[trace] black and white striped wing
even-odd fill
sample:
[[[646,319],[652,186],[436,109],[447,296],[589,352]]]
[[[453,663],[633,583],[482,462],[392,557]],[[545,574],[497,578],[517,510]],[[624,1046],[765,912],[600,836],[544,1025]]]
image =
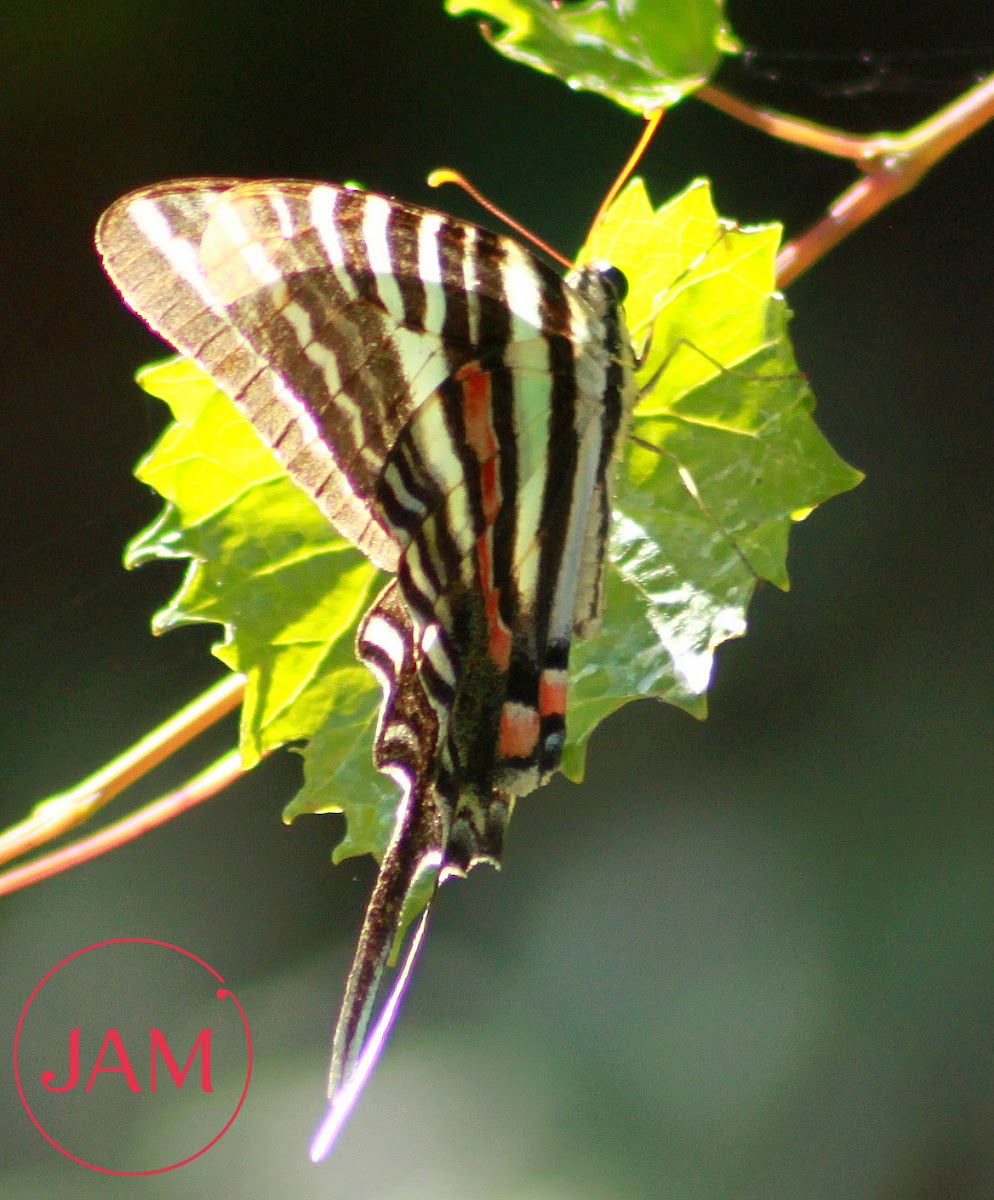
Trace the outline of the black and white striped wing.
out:
[[[333,1085],[346,1091],[359,1072],[373,997],[412,877],[432,863],[443,876],[498,857],[512,800],[539,785],[557,765],[565,736],[566,670],[571,636],[591,630],[598,614],[613,472],[622,435],[635,399],[631,349],[611,278],[588,268],[565,281],[511,240],[431,211],[327,184],[205,179],[154,185],[117,201],[101,219],[96,238],[108,272],[130,306],[228,393],[301,487],[339,530],[377,565],[397,574],[367,614],[356,648],[384,684],[375,762],[402,785],[397,827],[367,913],[335,1038]]]
[[[330,185],[285,181],[202,179],[155,185],[118,200],[101,218],[96,237],[107,271],[130,306],[167,340],[198,363],[237,402],[301,487],[316,501],[336,527],[379,566],[396,570],[400,545],[374,494],[386,455],[413,410],[459,367],[483,351],[537,336],[552,314],[542,312],[543,292],[561,290],[559,278],[513,242],[463,222],[388,199]],[[557,332],[569,336],[561,310]]]
[[[556,765],[563,738],[566,657],[573,628],[585,629],[597,607],[613,458],[632,395],[630,353],[617,305],[588,270],[571,286],[514,242],[467,223],[389,199],[326,184],[205,179],[155,185],[124,197],[103,215],[96,237],[107,271],[129,304],[159,333],[194,360],[226,391],[329,520],[377,565],[399,573],[424,652],[426,684],[442,715],[450,705],[467,729],[473,714],[459,706],[467,660],[490,657],[489,691],[500,700],[471,745],[452,747],[457,788],[473,761],[476,790],[486,792],[492,779],[519,794],[537,785]],[[459,629],[482,622],[473,648]],[[468,610],[483,596],[482,619]]]

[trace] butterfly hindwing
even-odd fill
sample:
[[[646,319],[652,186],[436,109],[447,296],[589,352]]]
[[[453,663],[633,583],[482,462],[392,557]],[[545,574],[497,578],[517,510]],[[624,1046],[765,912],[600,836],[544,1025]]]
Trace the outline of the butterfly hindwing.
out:
[[[385,852],[358,943],[333,1043],[332,1090],[350,1073],[369,1020],[379,981],[393,947],[412,882],[425,872],[440,872],[446,837],[447,814],[437,803],[434,788],[437,718],[425,695],[418,669],[411,620],[395,580],[390,581],[375,600],[360,625],[356,643],[356,654],[379,678],[383,694],[376,733],[374,759],[377,767],[397,781],[401,792],[393,835]]]

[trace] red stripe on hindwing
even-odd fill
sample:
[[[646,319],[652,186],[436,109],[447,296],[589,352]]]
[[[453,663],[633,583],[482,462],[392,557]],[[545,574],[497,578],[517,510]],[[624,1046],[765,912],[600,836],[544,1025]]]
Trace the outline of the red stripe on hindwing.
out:
[[[566,671],[561,669],[547,668],[542,672],[539,682],[539,693],[538,710],[541,717],[560,716],[565,717],[567,698],[568,675]]]
[[[496,462],[499,451],[499,444],[493,425],[491,375],[474,362],[462,367],[455,375],[461,385],[463,398],[463,415],[467,442],[481,466],[480,479],[483,514],[488,525],[492,523],[501,505],[501,496]]]
[[[491,374],[474,361],[459,369],[454,376],[461,386],[464,425],[467,444],[478,462],[481,512],[485,527],[476,540],[476,556],[486,619],[489,631],[488,656],[502,674],[508,670],[511,648],[511,633],[500,614],[500,588],[494,585],[493,560],[493,526],[502,505],[502,494],[498,469],[500,446],[494,427]]]

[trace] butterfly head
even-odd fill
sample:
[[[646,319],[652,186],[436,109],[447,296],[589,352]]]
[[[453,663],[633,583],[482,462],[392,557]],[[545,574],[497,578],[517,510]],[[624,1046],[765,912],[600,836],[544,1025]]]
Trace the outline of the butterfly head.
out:
[[[628,294],[629,287],[627,278],[621,270],[605,260],[599,260],[579,268],[567,280],[581,296],[601,315],[609,308],[613,308],[623,304]]]

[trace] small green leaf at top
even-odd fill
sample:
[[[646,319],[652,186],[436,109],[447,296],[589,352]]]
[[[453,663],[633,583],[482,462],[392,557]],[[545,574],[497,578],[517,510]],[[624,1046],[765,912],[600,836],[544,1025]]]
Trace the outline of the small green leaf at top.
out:
[[[476,11],[499,22],[504,28],[495,34],[484,21],[482,33],[500,54],[562,79],[573,89],[595,91],[640,114],[673,105],[712,76],[723,54],[740,50],[725,17],[722,0],[587,0],[581,3],[555,4],[548,0],[445,0],[446,11],[453,16]]]

